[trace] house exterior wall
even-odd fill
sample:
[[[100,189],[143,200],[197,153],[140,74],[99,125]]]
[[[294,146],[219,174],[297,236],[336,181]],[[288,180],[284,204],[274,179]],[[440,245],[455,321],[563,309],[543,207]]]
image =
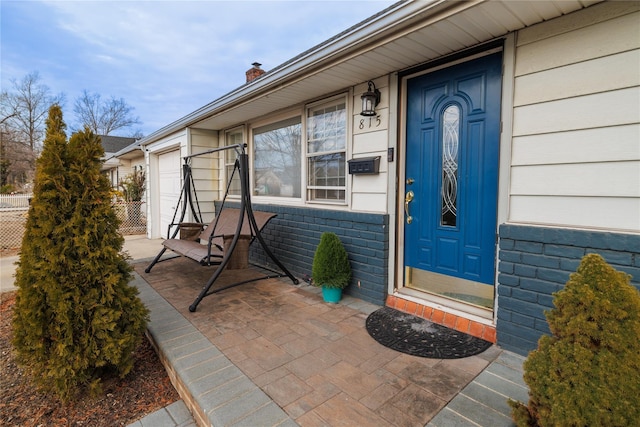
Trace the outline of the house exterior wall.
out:
[[[497,342],[501,347],[524,355],[537,347],[537,342],[541,335],[550,333],[544,312],[553,308],[553,293],[562,289],[572,273],[576,271],[582,257],[589,253],[598,253],[615,268],[632,276],[632,284],[640,290],[640,235],[599,231],[503,224],[500,228],[499,274],[497,324]]]
[[[128,173],[132,172],[134,168],[137,169],[144,168],[145,166],[145,161],[144,156],[142,152],[140,152],[140,156],[129,160],[129,165],[130,169]]]
[[[549,21],[518,32],[516,53],[511,180],[509,221],[514,222],[635,231],[640,230],[640,181],[629,179],[640,176],[640,151],[638,144],[640,133],[640,30],[637,24],[640,20],[637,3],[600,4],[565,17]]]
[[[127,158],[127,159],[118,157],[110,160],[104,164],[106,166],[110,166],[110,168],[104,171],[107,176],[111,185],[114,190],[121,190],[119,185],[120,181],[132,173],[134,168],[141,169],[145,169],[145,160],[144,155],[141,150],[139,157]]]
[[[133,174],[134,170],[140,170],[145,171],[145,186],[146,182],[147,174],[145,170],[145,159],[143,154],[140,150],[140,156],[135,158],[127,159],[119,159],[119,164],[113,173],[114,177],[113,188],[118,191],[122,192],[122,188],[119,183],[126,178]],[[142,196],[142,200],[145,200],[145,196],[143,192]]]
[[[103,172],[108,179],[112,189],[117,189],[117,167],[113,168],[111,168]]]
[[[158,160],[159,156],[170,151],[179,150],[181,159],[179,173],[182,180],[183,173],[182,168],[183,162],[182,158],[189,155],[210,150],[218,147],[218,132],[202,129],[187,128],[180,132],[177,132],[147,146],[146,156],[147,166],[147,186],[150,200],[159,200],[160,191],[159,172],[159,165]],[[193,182],[196,190],[203,221],[210,222],[215,214],[214,200],[219,200],[224,190],[224,185],[221,181],[222,168],[220,155],[216,153],[209,154],[192,158],[191,163]],[[148,235],[152,238],[158,238],[164,231],[160,225],[160,208],[159,203],[148,203],[148,210],[147,214],[152,216],[148,224]],[[191,213],[188,209],[184,221],[193,221]]]
[[[278,215],[263,229],[263,236],[274,255],[298,278],[311,277],[311,268],[315,249],[323,232],[328,231],[335,232],[340,238],[349,254],[353,273],[352,285],[346,288],[345,293],[382,306],[387,295],[389,254],[389,216],[387,212],[388,170],[387,155],[389,124],[389,81],[387,76],[374,80],[375,85],[381,92],[381,102],[376,108],[380,122],[360,116],[361,94],[367,90],[367,83],[350,88],[346,88],[343,93],[350,93],[351,98],[347,104],[351,122],[348,131],[346,159],[381,156],[379,173],[370,175],[347,175],[347,199],[345,204],[325,205],[319,203],[307,204],[303,201],[286,201],[282,204],[264,197],[254,196],[252,204],[254,210],[273,212]],[[275,266],[258,244],[253,243],[249,260],[260,265]],[[304,118],[307,104],[301,104],[282,114],[260,119],[257,126],[299,113]],[[203,194],[198,186],[198,200],[218,200],[222,198],[226,182],[216,181],[221,194]],[[218,152],[217,160],[211,159],[211,167],[221,169],[214,177],[222,176],[224,152]],[[249,144],[249,156],[252,157],[251,129],[257,124],[249,121],[245,135]],[[229,196],[225,206],[239,206],[238,196]]]
[[[314,254],[322,233],[326,231],[337,233],[348,252],[353,274],[351,284],[344,290],[345,294],[379,305],[384,305],[387,294],[386,288],[388,271],[389,243],[389,218],[387,214],[364,213],[292,206],[278,206],[269,204],[251,203],[254,210],[277,213],[277,217],[271,220],[261,233],[269,248],[280,262],[295,276],[305,280],[310,278]],[[258,243],[254,241],[250,253],[250,260],[257,264],[277,268]],[[228,207],[238,207],[239,204],[226,202]]]
[[[552,306],[552,293],[560,289],[585,253],[598,252],[618,268],[631,274],[636,285],[640,282],[640,104],[640,11],[638,2],[606,2],[505,35],[504,62],[498,226],[497,298],[495,312],[498,345],[523,354],[535,347],[539,335],[549,332],[543,312]],[[400,157],[405,149],[397,144],[405,125],[401,106],[402,82],[396,73],[373,80],[382,95],[375,119],[360,116],[360,95],[367,90],[366,82],[344,89],[351,121],[348,132],[347,159],[381,156],[379,175],[347,175],[347,201],[343,204],[328,205],[254,196],[253,208],[279,214],[264,228],[264,236],[275,256],[298,277],[310,276],[313,253],[323,231],[334,231],[344,242],[354,268],[354,278],[346,293],[382,306],[402,280],[397,251],[402,251],[402,233],[396,234],[397,187],[404,174]],[[276,114],[305,116],[305,104],[298,104],[267,117],[248,117],[219,133],[189,128],[148,145],[150,200],[157,200],[157,154],[180,148],[182,157],[223,145],[225,131],[243,126],[249,155],[253,157],[251,135],[253,125],[277,119]],[[193,159],[193,173],[206,222],[210,219],[211,207],[224,193],[224,154],[218,153]],[[255,244],[250,255],[253,262],[271,264],[262,250]],[[150,237],[160,236],[154,224],[151,212]],[[409,307],[396,301],[403,295],[393,294],[393,307]],[[388,148],[395,149],[393,164],[387,161]],[[493,322],[486,318],[484,325],[495,331]]]
[[[497,308],[497,342],[502,347],[525,355],[536,346],[540,335],[550,333],[543,311],[553,308],[553,293],[561,289],[586,253],[599,253],[617,269],[629,273],[635,286],[640,287],[640,32],[637,23],[640,19],[637,3],[607,3],[518,31],[515,64],[512,155],[508,222],[499,227],[498,301]]]
[[[194,183],[204,223],[211,222],[215,214],[214,200],[220,200],[226,184],[221,181],[221,175],[223,168],[221,161],[222,156],[216,153],[213,153],[191,158],[192,173]],[[195,154],[207,151],[218,147],[218,132],[199,129],[189,129],[190,147],[190,153]]]
[[[129,175],[133,172],[133,168],[134,166],[130,160],[120,160],[120,164],[117,169],[117,181],[115,185],[119,190],[119,184],[120,180],[124,179],[127,175]]]
[[[389,131],[389,78],[380,78],[373,81],[377,88],[381,93],[380,103],[376,108],[377,117],[364,117],[360,115],[361,107],[361,96],[368,88],[366,83],[356,86],[353,91],[351,158],[355,159],[359,158],[380,156],[379,174],[351,175],[350,207],[352,211],[365,212],[376,212],[385,213],[387,209],[388,179],[389,165],[387,159],[387,154]]]
[[[119,182],[125,178],[133,173],[134,169],[144,168],[144,156],[140,152],[141,156],[139,158],[131,159],[119,159],[120,163],[117,169],[117,181],[116,186],[119,190]]]

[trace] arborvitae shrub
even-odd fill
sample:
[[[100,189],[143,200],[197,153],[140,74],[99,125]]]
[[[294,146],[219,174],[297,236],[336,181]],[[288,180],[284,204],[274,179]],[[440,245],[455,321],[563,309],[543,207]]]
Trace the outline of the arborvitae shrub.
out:
[[[67,143],[61,108],[55,104],[49,111],[43,151],[37,162],[36,179],[16,274],[17,295],[13,318],[14,342],[18,359],[37,384],[67,400],[84,390],[98,392],[101,375],[113,370],[123,377],[133,368],[133,352],[143,336],[149,312],[137,296],[137,289],[128,285],[132,270],[122,249],[124,239],[118,232],[118,220],[110,202],[110,185],[100,170],[102,150],[99,138],[86,129],[73,135]]]
[[[331,288],[344,288],[348,285],[351,278],[351,269],[347,253],[342,243],[337,235],[331,232],[324,232],[316,249],[312,265],[312,271],[313,283],[318,286],[323,286]]]
[[[530,353],[524,364],[524,379],[530,389],[528,406],[510,400],[514,419],[519,426],[637,426],[640,419],[640,292],[630,284],[630,276],[614,269],[598,254],[591,254],[584,257],[576,273],[572,274],[564,289],[554,294],[555,309],[545,313],[553,335],[540,337],[537,349]]]

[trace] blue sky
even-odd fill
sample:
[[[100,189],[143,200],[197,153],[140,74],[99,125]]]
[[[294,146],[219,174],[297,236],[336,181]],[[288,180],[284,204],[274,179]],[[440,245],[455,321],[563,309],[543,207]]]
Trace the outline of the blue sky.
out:
[[[321,1],[160,1],[62,1],[0,0],[0,82],[2,89],[11,90],[11,79],[19,80],[30,72],[38,71],[43,84],[48,86],[53,94],[65,93],[64,118],[68,125],[75,126],[73,103],[83,90],[99,93],[103,99],[111,97],[124,98],[143,123],[125,134],[138,130],[147,135],[244,84],[246,71],[256,60],[267,71],[396,2],[383,0]]]

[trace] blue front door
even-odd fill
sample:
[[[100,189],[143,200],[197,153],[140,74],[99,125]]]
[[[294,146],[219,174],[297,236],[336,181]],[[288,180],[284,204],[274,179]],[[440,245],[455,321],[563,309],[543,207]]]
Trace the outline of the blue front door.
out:
[[[497,53],[407,80],[406,163],[404,241],[405,285],[483,306],[492,306],[492,297],[485,292],[484,299],[465,296],[467,290],[443,284],[451,282],[450,277],[461,279],[454,282],[463,287],[473,283],[490,285],[494,284],[496,237],[502,55]]]

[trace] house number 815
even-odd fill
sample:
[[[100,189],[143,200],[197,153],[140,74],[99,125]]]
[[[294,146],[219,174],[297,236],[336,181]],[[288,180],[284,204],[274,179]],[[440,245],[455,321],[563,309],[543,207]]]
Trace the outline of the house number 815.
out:
[[[359,123],[359,129],[365,129],[365,127],[370,128],[375,127],[379,127],[381,124],[381,119],[379,115],[378,115],[374,117],[369,117],[368,122],[367,124],[367,119],[361,119]]]

